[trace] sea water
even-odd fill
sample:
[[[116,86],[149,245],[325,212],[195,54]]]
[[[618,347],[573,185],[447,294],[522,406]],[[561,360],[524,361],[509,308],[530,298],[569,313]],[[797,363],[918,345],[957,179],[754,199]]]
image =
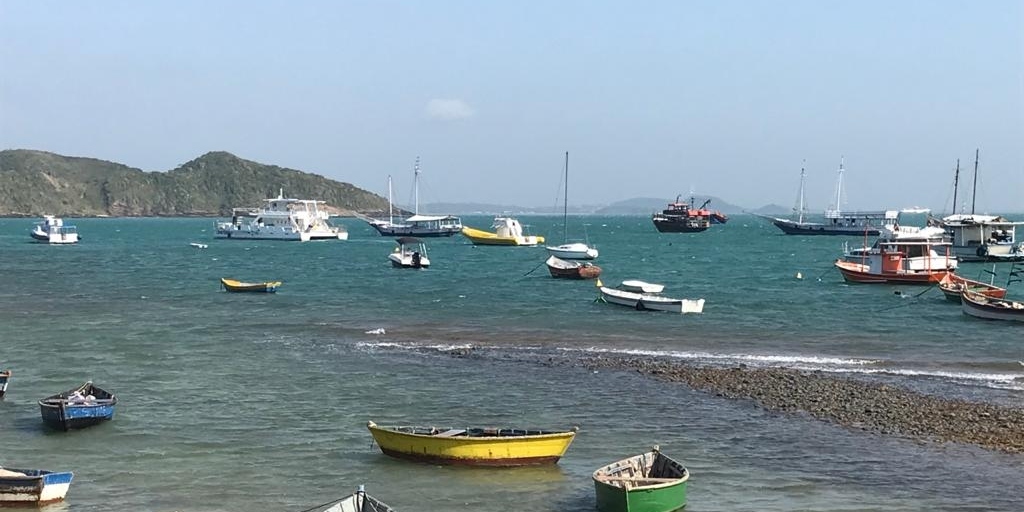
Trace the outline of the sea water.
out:
[[[300,511],[345,495],[360,486],[400,511],[594,511],[592,473],[597,467],[657,446],[690,468],[689,511],[1018,510],[1024,505],[1024,458],[969,446],[912,441],[836,426],[798,414],[783,414],[630,373],[531,363],[580,355],[627,354],[720,366],[787,367],[857,376],[945,396],[1023,407],[1024,395],[1022,325],[969,318],[935,288],[845,284],[832,264],[844,247],[871,243],[870,238],[786,236],[759,217],[739,215],[700,234],[657,233],[648,217],[573,217],[569,229],[599,248],[604,284],[639,279],[664,284],[666,296],[707,299],[702,316],[640,311],[598,302],[594,281],[554,280],[547,274],[543,247],[478,247],[461,236],[427,240],[431,269],[393,270],[386,257],[395,244],[360,221],[346,218],[350,241],[308,242],[214,240],[212,219],[65,219],[77,225],[83,241],[75,246],[50,246],[30,241],[33,219],[0,219],[0,367],[15,371],[5,400],[0,401],[0,466],[75,471],[66,501],[45,510]],[[571,447],[558,465],[515,469],[479,469],[411,463],[382,455],[364,426],[371,420],[381,424],[581,428]],[[114,421],[68,434],[44,429],[35,401],[89,380],[119,396]],[[221,276],[247,281],[282,280],[277,294],[230,294],[219,288]],[[520,218],[530,232],[561,244],[561,216]],[[992,265],[963,264],[960,274],[977,278]],[[464,224],[486,229],[490,217],[463,217]],[[1004,284],[1009,264],[998,265],[996,284]],[[1013,284],[1009,295],[1024,299],[1024,286]],[[454,349],[470,350],[473,357],[451,357]]]

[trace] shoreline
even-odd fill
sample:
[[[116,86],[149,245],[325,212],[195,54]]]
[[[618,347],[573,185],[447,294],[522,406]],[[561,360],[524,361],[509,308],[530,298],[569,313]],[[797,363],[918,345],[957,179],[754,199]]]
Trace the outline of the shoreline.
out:
[[[943,443],[950,442],[967,444],[1012,454],[1024,454],[1024,409],[934,396],[891,385],[872,383],[820,372],[780,368],[750,368],[743,365],[726,368],[698,366],[680,362],[627,356],[602,356],[537,360],[517,359],[549,366],[576,366],[592,370],[634,371],[648,377],[734,400],[747,400],[766,410],[788,414],[804,413],[815,419],[858,430],[920,441]],[[471,348],[448,351],[453,358],[479,358]]]

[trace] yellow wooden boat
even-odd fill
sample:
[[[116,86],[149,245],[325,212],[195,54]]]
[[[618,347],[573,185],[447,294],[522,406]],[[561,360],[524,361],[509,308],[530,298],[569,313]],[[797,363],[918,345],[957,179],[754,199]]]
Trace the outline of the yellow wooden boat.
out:
[[[253,292],[274,293],[282,283],[281,281],[258,282],[258,283],[243,282],[232,279],[225,278],[221,278],[222,285],[227,292]]]
[[[517,219],[509,217],[496,217],[492,225],[493,233],[465,226],[461,230],[463,235],[470,239],[473,244],[478,245],[534,246],[543,244],[545,240],[543,236],[524,235],[522,226]]]
[[[517,429],[509,428],[444,428],[417,426],[379,426],[370,420],[367,426],[376,442],[384,454],[398,458],[440,464],[452,464],[486,466],[518,466],[548,464],[555,464],[567,450],[577,432],[578,426],[566,431]]]

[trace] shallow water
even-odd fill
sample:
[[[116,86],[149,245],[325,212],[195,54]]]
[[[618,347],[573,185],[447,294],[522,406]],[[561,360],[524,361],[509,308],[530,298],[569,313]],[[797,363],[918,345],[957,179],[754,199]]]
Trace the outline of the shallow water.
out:
[[[735,216],[729,223],[699,234],[657,234],[647,217],[576,217],[599,249],[605,284],[635,277],[665,284],[667,294],[708,299],[703,316],[642,312],[595,302],[594,282],[555,281],[546,275],[543,248],[474,247],[461,237],[427,241],[433,266],[426,271],[392,270],[385,258],[394,245],[360,222],[346,218],[350,241],[306,243],[212,240],[212,219],[75,219],[84,241],[68,248],[30,243],[31,219],[0,219],[0,250],[5,286],[0,287],[0,365],[15,370],[8,396],[0,405],[0,466],[73,470],[76,475],[66,502],[45,510],[217,510],[298,511],[349,493],[359,485],[400,511],[594,510],[592,470],[656,444],[692,470],[688,510],[1016,510],[1024,500],[1019,478],[1024,458],[963,446],[920,443],[837,427],[798,415],[787,416],[632,374],[530,364],[522,359],[625,352],[722,365],[772,365],[847,373],[963,398],[1024,407],[1024,350],[1020,326],[967,318],[935,289],[845,284],[830,264],[853,237],[787,237],[756,216]],[[567,454],[556,466],[507,470],[438,467],[394,460],[379,453],[365,427],[368,419],[381,423],[582,428]],[[35,401],[90,379],[121,399],[113,422],[68,434],[44,430]],[[226,294],[219,289],[219,277],[285,281],[277,295]],[[533,233],[561,237],[560,217],[523,217]],[[475,358],[451,358],[449,348],[475,346]],[[465,224],[486,229],[490,219],[466,216]],[[961,273],[971,277],[987,266],[965,264]],[[1024,298],[1024,288],[1015,283],[1009,294]],[[210,243],[207,249],[192,248],[188,242]]]

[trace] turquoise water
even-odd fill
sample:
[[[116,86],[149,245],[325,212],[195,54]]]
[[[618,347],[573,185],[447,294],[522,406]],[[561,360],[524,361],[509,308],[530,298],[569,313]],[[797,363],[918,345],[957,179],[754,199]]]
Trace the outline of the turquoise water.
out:
[[[924,444],[836,427],[799,416],[786,416],[632,374],[537,365],[522,360],[608,352],[679,358],[707,364],[793,367],[856,375],[952,396],[1024,407],[1024,326],[966,318],[935,289],[845,284],[830,264],[854,238],[785,236],[759,217],[738,216],[700,234],[658,234],[647,217],[578,217],[600,252],[605,284],[637,278],[665,284],[667,295],[707,299],[703,316],[642,312],[595,302],[595,283],[554,280],[547,275],[543,248],[474,247],[461,237],[429,240],[430,270],[392,270],[386,258],[394,244],[359,221],[346,218],[350,241],[306,243],[212,239],[213,219],[74,219],[84,240],[76,246],[47,246],[29,242],[33,219],[0,219],[0,366],[15,370],[11,386],[0,406],[0,465],[75,471],[67,501],[45,510],[298,511],[349,493],[359,485],[401,511],[593,511],[592,470],[657,444],[693,472],[688,510],[1016,510],[1024,500],[1020,479],[1023,458],[957,445]],[[580,425],[580,433],[558,466],[507,470],[436,467],[393,460],[379,453],[364,425],[369,419],[381,424],[494,425],[553,428]],[[121,398],[113,422],[68,434],[44,430],[35,400],[90,379]],[[228,294],[219,289],[219,277],[284,281],[278,294]],[[522,217],[531,232],[560,242],[561,217]],[[472,358],[451,358],[447,349],[474,346]],[[960,273],[973,278],[990,265],[965,264]],[[486,229],[489,217],[464,217],[465,224]],[[1024,299],[1024,286],[1014,284],[1009,294]],[[209,243],[208,249],[194,249],[188,242]]]

